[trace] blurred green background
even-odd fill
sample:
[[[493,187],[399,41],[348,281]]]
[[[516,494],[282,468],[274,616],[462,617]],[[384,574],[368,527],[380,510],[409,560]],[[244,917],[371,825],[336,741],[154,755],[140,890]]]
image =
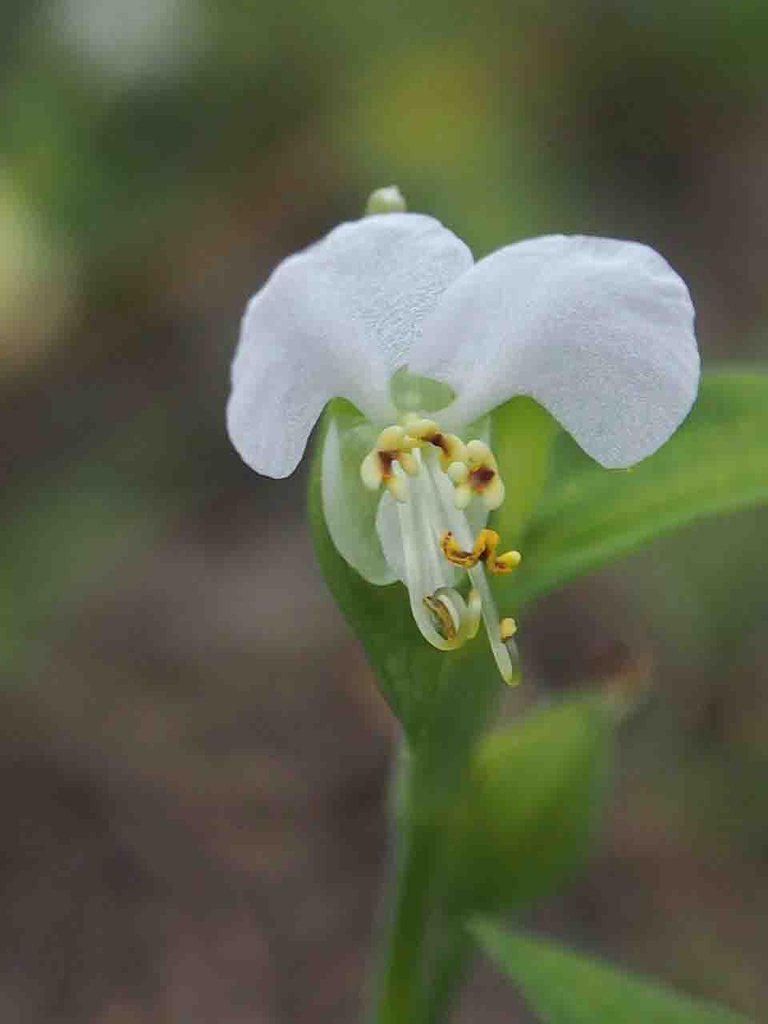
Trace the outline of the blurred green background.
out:
[[[371,188],[396,181],[414,208],[434,213],[482,253],[518,237],[563,230],[639,239],[658,247],[691,284],[705,364],[768,358],[768,7],[760,0],[582,0],[360,3],[349,0],[0,0],[0,357],[4,451],[0,728],[0,1016],[10,1024],[182,1024],[356,1021],[386,856],[385,787],[394,727],[358,650],[315,571],[303,516],[304,475],[279,483],[259,479],[240,463],[223,433],[228,367],[244,302],[278,260],[360,210]],[[530,918],[535,926],[591,951],[768,1020],[768,724],[767,513],[756,512],[698,525],[538,604],[521,623],[529,694],[569,688],[617,669],[651,666],[653,693],[624,729],[614,802],[590,867]],[[456,1019],[484,1024],[530,1018],[488,968],[481,968]]]

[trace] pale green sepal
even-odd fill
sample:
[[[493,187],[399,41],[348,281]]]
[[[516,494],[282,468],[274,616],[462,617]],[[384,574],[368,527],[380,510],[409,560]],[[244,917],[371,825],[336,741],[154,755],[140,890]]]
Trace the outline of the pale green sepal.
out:
[[[577,954],[548,941],[505,929],[493,921],[483,919],[471,922],[470,932],[479,945],[504,973],[518,985],[543,1024],[750,1024],[746,1018],[723,1007],[681,994],[657,982],[641,978],[602,962]]]
[[[368,581],[377,585],[391,584],[397,577],[385,559],[376,529],[376,521],[381,492],[371,492],[361,483],[360,468],[363,459],[375,444],[376,431],[350,403],[337,400],[330,404],[327,427],[322,452],[321,483],[323,510],[328,531],[337,549],[347,562]]]

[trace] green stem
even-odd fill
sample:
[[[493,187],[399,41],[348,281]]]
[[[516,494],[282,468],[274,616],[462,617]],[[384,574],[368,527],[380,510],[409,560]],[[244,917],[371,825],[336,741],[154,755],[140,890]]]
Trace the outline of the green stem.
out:
[[[427,997],[428,1013],[426,1020],[428,1024],[444,1024],[449,1020],[451,1007],[455,997],[465,980],[472,947],[469,937],[461,922],[455,918],[444,920],[441,930],[440,943],[436,952],[434,968]]]
[[[378,1024],[426,1024],[425,966],[428,958],[428,935],[433,893],[436,833],[422,799],[413,763],[406,753],[399,774],[399,783],[403,790],[398,796],[402,809],[399,816],[403,830],[398,843],[398,861],[394,912],[391,921],[385,963],[375,1019]]]
[[[403,740],[395,778],[395,821],[400,833],[396,848],[396,871],[384,964],[373,1003],[375,1024],[445,1024],[449,1004],[461,981],[469,950],[459,934],[461,922],[447,910],[451,850],[445,839],[450,836],[457,799],[465,785],[473,744],[489,718],[499,691],[495,676],[487,671],[491,658],[487,656],[479,684],[471,690],[473,707],[456,708],[457,701],[446,701],[437,708],[430,736],[410,751]],[[459,661],[451,666],[456,675],[463,678]]]

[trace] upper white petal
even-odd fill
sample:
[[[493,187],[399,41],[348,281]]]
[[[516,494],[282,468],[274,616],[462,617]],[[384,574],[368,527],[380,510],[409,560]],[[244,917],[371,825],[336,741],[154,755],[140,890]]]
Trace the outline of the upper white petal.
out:
[[[410,369],[447,382],[457,393],[457,399],[441,417],[441,423],[463,424],[520,393],[534,397],[559,420],[588,454],[607,467],[626,467],[649,455],[664,443],[686,416],[698,391],[699,359],[693,328],[694,311],[686,285],[656,251],[638,243],[580,236],[547,236],[507,246],[479,262],[448,289],[411,355]]]
[[[340,225],[321,241],[281,263],[247,307],[232,368],[232,389],[227,411],[227,425],[233,443],[245,461],[260,473],[280,478],[291,473],[301,457],[310,432],[325,403],[332,397],[348,397],[370,418],[383,424],[395,417],[388,390],[391,374],[406,362],[413,344],[420,338],[423,321],[433,310],[448,285],[472,264],[472,255],[464,243],[432,217],[394,212]]]

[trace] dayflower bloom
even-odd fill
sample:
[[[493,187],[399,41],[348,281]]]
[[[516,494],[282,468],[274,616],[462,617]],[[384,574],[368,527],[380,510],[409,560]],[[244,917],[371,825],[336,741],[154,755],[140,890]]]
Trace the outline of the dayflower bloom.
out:
[[[329,534],[343,558],[372,584],[385,585],[399,579],[407,586],[413,617],[426,640],[443,651],[460,646],[477,633],[482,618],[500,673],[509,682],[518,676],[513,619],[498,617],[486,573],[511,573],[521,558],[517,552],[500,550],[499,535],[486,527],[489,512],[499,507],[514,480],[501,481],[493,451],[494,440],[489,413],[515,395],[529,395],[547,409],[590,456],[607,468],[627,467],[651,454],[668,439],[689,412],[700,376],[692,305],[686,285],[657,252],[639,243],[580,236],[547,236],[508,245],[475,264],[467,245],[438,221],[426,215],[399,212],[374,215],[336,227],[324,239],[283,261],[247,306],[233,368],[227,419],[230,437],[243,459],[257,472],[280,479],[296,468],[315,422],[330,399],[341,397],[352,403],[329,423],[322,454],[322,499]]]

